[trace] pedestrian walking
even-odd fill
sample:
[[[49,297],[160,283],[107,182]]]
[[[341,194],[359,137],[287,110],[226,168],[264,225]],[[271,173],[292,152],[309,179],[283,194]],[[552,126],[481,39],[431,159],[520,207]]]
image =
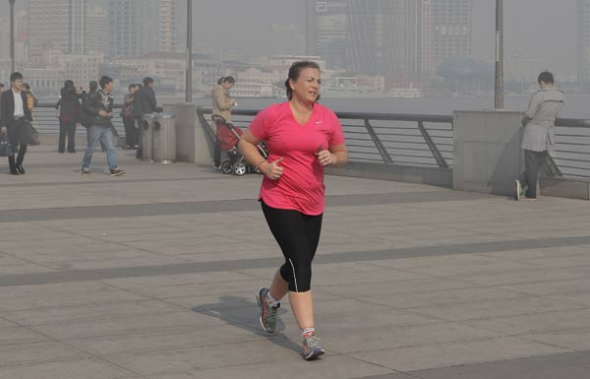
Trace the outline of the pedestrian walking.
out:
[[[236,103],[234,99],[230,95],[229,91],[235,84],[235,80],[231,75],[226,77],[221,77],[212,91],[212,115],[222,117],[226,123],[232,123],[232,116],[231,112],[232,108]],[[211,125],[216,136],[214,148],[214,167],[219,170],[221,167],[221,148],[218,136],[217,135],[217,127],[215,122]]]
[[[8,140],[12,148],[12,151],[8,158],[11,175],[24,175],[26,172],[23,166],[24,158],[27,151],[27,146],[31,139],[29,125],[31,118],[31,112],[27,104],[27,98],[26,93],[22,90],[23,84],[23,75],[19,72],[15,72],[10,75],[11,90],[3,91],[0,100],[0,107],[1,111],[0,118],[1,133],[7,133]],[[18,154],[15,161],[15,153],[18,149]]]
[[[290,304],[301,333],[303,359],[312,360],[324,353],[315,332],[311,286],[312,264],[319,242],[325,205],[324,182],[324,166],[342,166],[348,161],[348,153],[341,124],[334,112],[318,103],[321,84],[319,64],[312,62],[296,62],[291,66],[286,83],[287,97],[289,101],[271,106],[260,112],[254,119],[239,144],[240,151],[251,164],[262,171],[265,176],[263,180],[259,198],[266,221],[283,254],[285,262],[276,272],[269,288],[261,288],[256,295],[260,309],[260,322],[263,329],[270,333],[275,332],[277,312],[282,298],[288,293]],[[262,156],[256,146],[265,141],[269,150],[268,160]]]
[[[96,144],[100,141],[105,146],[110,175],[115,176],[123,175],[125,171],[118,167],[116,155],[113,142],[112,123],[114,99],[111,94],[114,89],[113,79],[107,76],[103,76],[99,82],[101,90],[90,94],[88,98],[82,105],[85,114],[91,116],[90,126],[88,131],[89,135],[89,142],[83,159],[82,168],[82,175],[90,175],[90,165]]]
[[[554,76],[549,72],[545,71],[540,74],[538,78],[540,90],[532,95],[524,120],[525,125],[522,146],[525,156],[525,171],[520,179],[515,180],[514,191],[515,200],[537,200],[537,187],[539,174],[549,154],[553,153],[555,142],[555,120],[565,104],[565,95],[554,86]]]
[[[75,140],[76,128],[79,121],[80,105],[80,99],[81,95],[77,93],[73,80],[66,80],[63,87],[60,92],[61,96],[55,107],[55,108],[59,110],[59,119],[60,127],[58,141],[58,152],[63,154],[66,150],[66,137],[67,139],[67,149],[68,153],[76,153],[75,144]]]

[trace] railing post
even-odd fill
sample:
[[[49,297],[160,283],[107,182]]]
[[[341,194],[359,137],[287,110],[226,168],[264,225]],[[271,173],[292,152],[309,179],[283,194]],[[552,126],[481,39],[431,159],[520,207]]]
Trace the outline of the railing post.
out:
[[[375,132],[373,128],[368,119],[365,119],[364,122],[367,130],[382,158],[386,164],[391,164],[394,162],[393,161],[386,149]]]
[[[440,168],[449,168],[449,167],[436,145],[430,136],[427,130],[424,126],[421,119],[418,123],[418,127],[424,139],[437,163]]]

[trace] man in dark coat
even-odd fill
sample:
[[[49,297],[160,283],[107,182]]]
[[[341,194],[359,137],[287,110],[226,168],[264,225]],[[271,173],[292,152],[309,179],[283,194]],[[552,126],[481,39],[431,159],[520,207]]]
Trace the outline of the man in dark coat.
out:
[[[11,89],[3,92],[0,98],[0,125],[2,133],[7,133],[9,142],[12,148],[12,154],[8,157],[10,169],[10,174],[14,175],[25,174],[25,170],[22,164],[27,150],[27,146],[31,139],[29,127],[29,123],[32,118],[31,112],[27,105],[27,98],[25,93],[22,89],[23,85],[23,76],[20,72],[15,72],[10,75]],[[15,161],[14,154],[18,149],[18,155]]]
[[[143,150],[142,146],[143,142],[143,129],[142,120],[143,116],[157,112],[157,103],[154,88],[153,90],[154,80],[149,77],[143,78],[143,86],[135,94],[133,106],[133,111],[138,123],[138,148],[136,154],[136,158],[141,159],[143,155]]]

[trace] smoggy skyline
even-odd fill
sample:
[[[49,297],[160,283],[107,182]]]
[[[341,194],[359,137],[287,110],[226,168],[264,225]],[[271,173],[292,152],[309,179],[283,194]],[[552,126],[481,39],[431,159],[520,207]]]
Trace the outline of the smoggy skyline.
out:
[[[300,46],[291,46],[287,43],[281,43],[282,39],[271,39],[268,34],[273,24],[294,25],[302,34],[305,29],[305,5],[304,1],[280,0],[194,0],[193,4],[194,28],[194,45],[200,49],[217,52],[226,51],[249,56],[283,54],[288,52],[299,53]],[[577,71],[576,20],[576,0],[521,0],[505,2],[505,57],[529,57],[537,60],[539,69],[546,69],[569,76],[575,75]],[[475,58],[492,59],[494,55],[495,7],[495,0],[473,0],[473,26],[472,51]],[[9,8],[8,1],[3,1],[0,5],[0,11],[4,16],[8,16]],[[16,9],[25,9],[29,6],[27,0],[17,0]],[[109,0],[95,2],[106,6]],[[186,2],[181,0],[181,6],[185,6]]]

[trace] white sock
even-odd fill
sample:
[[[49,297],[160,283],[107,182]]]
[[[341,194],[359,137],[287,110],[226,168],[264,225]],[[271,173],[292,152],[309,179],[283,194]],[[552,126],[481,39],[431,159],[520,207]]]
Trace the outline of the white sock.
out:
[[[315,333],[315,328],[305,328],[302,332],[302,337],[305,338],[305,337],[314,333]]]
[[[266,299],[268,304],[273,308],[278,306],[280,302],[273,298],[269,290],[267,293],[267,299]]]

